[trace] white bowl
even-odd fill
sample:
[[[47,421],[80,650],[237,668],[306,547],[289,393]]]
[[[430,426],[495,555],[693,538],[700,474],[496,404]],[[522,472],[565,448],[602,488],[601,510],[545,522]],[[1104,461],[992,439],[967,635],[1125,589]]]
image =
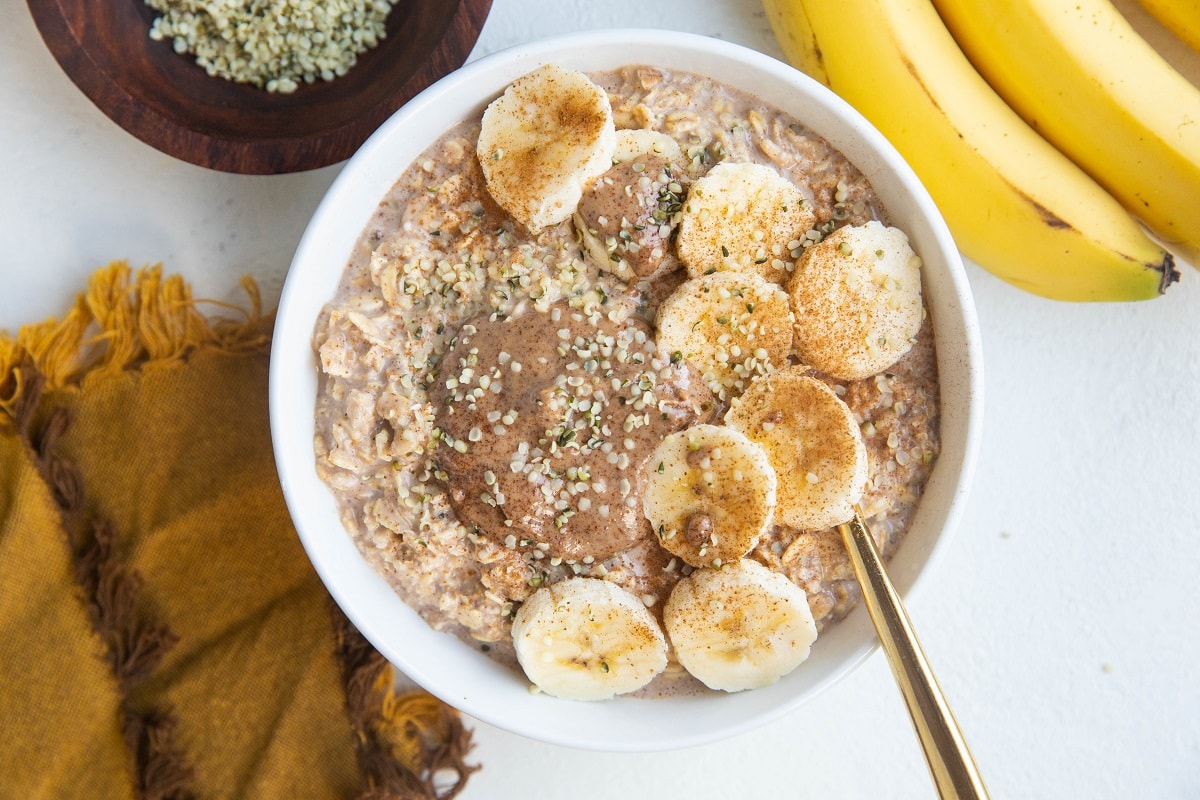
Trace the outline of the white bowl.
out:
[[[514,79],[549,61],[584,70],[603,70],[637,62],[705,74],[748,91],[797,117],[843,152],[869,179],[897,225],[905,231],[924,261],[926,299],[934,324],[940,373],[942,450],[908,535],[889,567],[901,594],[906,596],[944,547],[964,504],[980,436],[982,401],[981,349],[975,312],[959,254],[936,207],[908,165],[867,121],[824,87],[785,64],[747,48],[703,36],[650,30],[610,30],[563,36],[521,46],[480,59],[434,84],[389,118],[349,161],[318,208],[298,247],[282,295],[275,330],[270,373],[270,413],[275,454],[284,493],[304,547],[332,596],[366,638],[418,685],[467,714],[508,731],[555,744],[607,751],[653,751],[696,745],[741,733],[791,711],[846,675],[878,646],[874,631],[862,607],[823,633],[807,663],[773,686],[736,694],[717,693],[649,700],[624,698],[598,703],[575,702],[530,693],[527,680],[447,634],[432,631],[409,609],[360,555],[339,520],[332,495],[316,474],[313,444],[317,367],[311,343],[319,310],[333,295],[354,243],[383,195],[416,156],[454,123],[478,113]]]

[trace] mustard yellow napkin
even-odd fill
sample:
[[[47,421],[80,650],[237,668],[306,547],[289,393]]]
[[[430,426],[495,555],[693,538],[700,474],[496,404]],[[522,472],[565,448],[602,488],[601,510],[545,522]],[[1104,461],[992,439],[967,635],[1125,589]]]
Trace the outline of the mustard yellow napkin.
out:
[[[266,388],[271,315],[262,313],[255,285],[246,281],[250,309],[205,316],[181,278],[117,262],[97,272],[64,319],[24,328],[13,337],[0,331],[0,757],[0,798],[450,798],[459,793],[474,768],[464,763],[471,737],[456,713],[422,692],[395,694],[392,669],[333,606],[299,544],[280,494],[269,437]]]

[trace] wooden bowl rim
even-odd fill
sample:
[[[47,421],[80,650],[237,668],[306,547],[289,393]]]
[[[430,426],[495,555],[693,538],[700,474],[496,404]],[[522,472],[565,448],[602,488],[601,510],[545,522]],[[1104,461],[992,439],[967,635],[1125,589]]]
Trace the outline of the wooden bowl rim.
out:
[[[163,153],[206,168],[240,174],[278,174],[311,170],[346,160],[384,120],[422,90],[464,63],[472,50],[492,5],[492,0],[413,0],[396,3],[389,19],[389,36],[379,47],[360,56],[360,62],[343,78],[301,87],[295,95],[271,94],[262,89],[205,75],[189,56],[169,53],[170,72],[193,71],[205,81],[218,81],[226,85],[215,92],[234,99],[229,105],[245,108],[248,115],[261,97],[263,119],[249,127],[193,117],[144,100],[147,89],[141,73],[113,55],[112,42],[104,40],[104,26],[90,23],[114,12],[113,2],[130,2],[136,15],[149,20],[157,14],[140,0],[26,0],[40,36],[63,71],[94,105],[123,129]],[[339,83],[350,81],[354,71],[379,66],[372,57],[394,40],[394,20],[425,2],[438,6],[455,2],[443,34],[394,89],[364,93],[362,108],[348,109],[346,99],[338,91]],[[171,43],[150,41],[146,24],[144,52],[134,57],[150,64],[164,59],[151,48],[171,48]],[[304,131],[307,122],[324,111],[335,116],[324,128]],[[274,126],[281,130],[277,135],[262,130]],[[353,112],[343,120],[335,117],[348,111]],[[308,91],[308,102],[296,99]],[[172,97],[176,105],[187,98]]]

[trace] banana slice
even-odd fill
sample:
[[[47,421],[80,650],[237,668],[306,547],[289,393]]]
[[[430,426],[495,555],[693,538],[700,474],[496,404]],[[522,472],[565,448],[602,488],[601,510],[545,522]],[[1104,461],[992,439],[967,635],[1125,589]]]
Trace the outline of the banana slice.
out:
[[[820,371],[844,380],[858,380],[884,371],[910,349],[923,319],[920,261],[902,231],[873,220],[864,225],[843,227],[804,252],[787,284],[795,315],[795,346],[800,359]]]
[[[670,135],[647,129],[623,129],[617,131],[612,167],[586,187],[574,215],[574,224],[587,254],[601,269],[612,272],[627,281],[652,275],[669,262],[671,236],[675,228],[686,181],[685,161],[679,144]]]
[[[514,616],[512,634],[517,657],[528,678],[543,692],[560,698],[578,700],[603,700],[642,688],[666,668],[667,644],[663,633],[654,617],[637,596],[613,583],[597,578],[575,577],[539,589],[526,600]]]
[[[801,238],[816,222],[815,214],[799,188],[771,167],[759,164],[722,162],[693,183],[683,206],[676,247],[679,256],[693,277],[717,270],[735,270],[755,272],[770,280],[782,283],[788,275],[791,262],[789,244]]]
[[[750,551],[771,521],[776,503],[776,475],[763,448],[738,431],[726,426],[700,424],[667,436],[647,460],[643,477],[643,509],[664,548],[693,566],[719,566],[739,559]]]
[[[611,106],[606,93],[583,73],[549,63],[514,81],[484,112],[476,150],[489,192],[499,205],[534,233],[563,221],[573,215],[585,185],[610,167],[616,142]]]
[[[670,163],[681,165],[685,163],[681,147],[671,135],[649,129],[621,129],[616,132],[616,142],[612,159],[614,164],[635,162],[641,159],[660,158]]]
[[[698,368],[711,389],[723,400],[740,393],[754,375],[766,373],[785,362],[791,350],[794,320],[787,294],[776,284],[753,273],[718,272],[685,281],[660,305],[657,318],[659,348],[675,357],[686,359]]]
[[[868,457],[859,427],[851,410],[826,384],[805,374],[805,367],[789,366],[755,379],[741,396],[732,402],[726,416],[726,422],[763,447],[776,474],[787,477],[777,487],[776,523],[803,530],[822,530],[849,520],[853,515],[853,507],[862,497],[868,475]]]
[[[678,660],[685,669],[711,689],[734,692],[771,685],[807,659],[818,632],[804,591],[783,576],[750,559],[743,559],[718,569],[697,570],[676,585],[664,606],[664,624]]]

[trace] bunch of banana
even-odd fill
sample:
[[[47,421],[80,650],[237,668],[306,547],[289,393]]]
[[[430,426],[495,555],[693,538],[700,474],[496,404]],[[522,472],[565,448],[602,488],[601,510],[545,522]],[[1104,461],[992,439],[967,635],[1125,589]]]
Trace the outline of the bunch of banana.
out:
[[[1108,0],[932,0],[963,51],[993,88],[1034,128],[1094,178],[1157,235],[1195,265],[1200,254],[1200,93],[1141,38]]]
[[[1180,257],[1200,266],[1200,92],[1179,76],[1130,30],[1107,0],[1001,0],[763,0],[770,22],[788,59],[859,109],[897,148],[928,187],[965,256],[1007,281],[1041,296],[1062,300],[1116,301],[1155,298],[1178,278],[1174,255],[1147,234],[1139,220]],[[968,30],[987,44],[968,45]],[[938,10],[956,30],[953,35]]]

